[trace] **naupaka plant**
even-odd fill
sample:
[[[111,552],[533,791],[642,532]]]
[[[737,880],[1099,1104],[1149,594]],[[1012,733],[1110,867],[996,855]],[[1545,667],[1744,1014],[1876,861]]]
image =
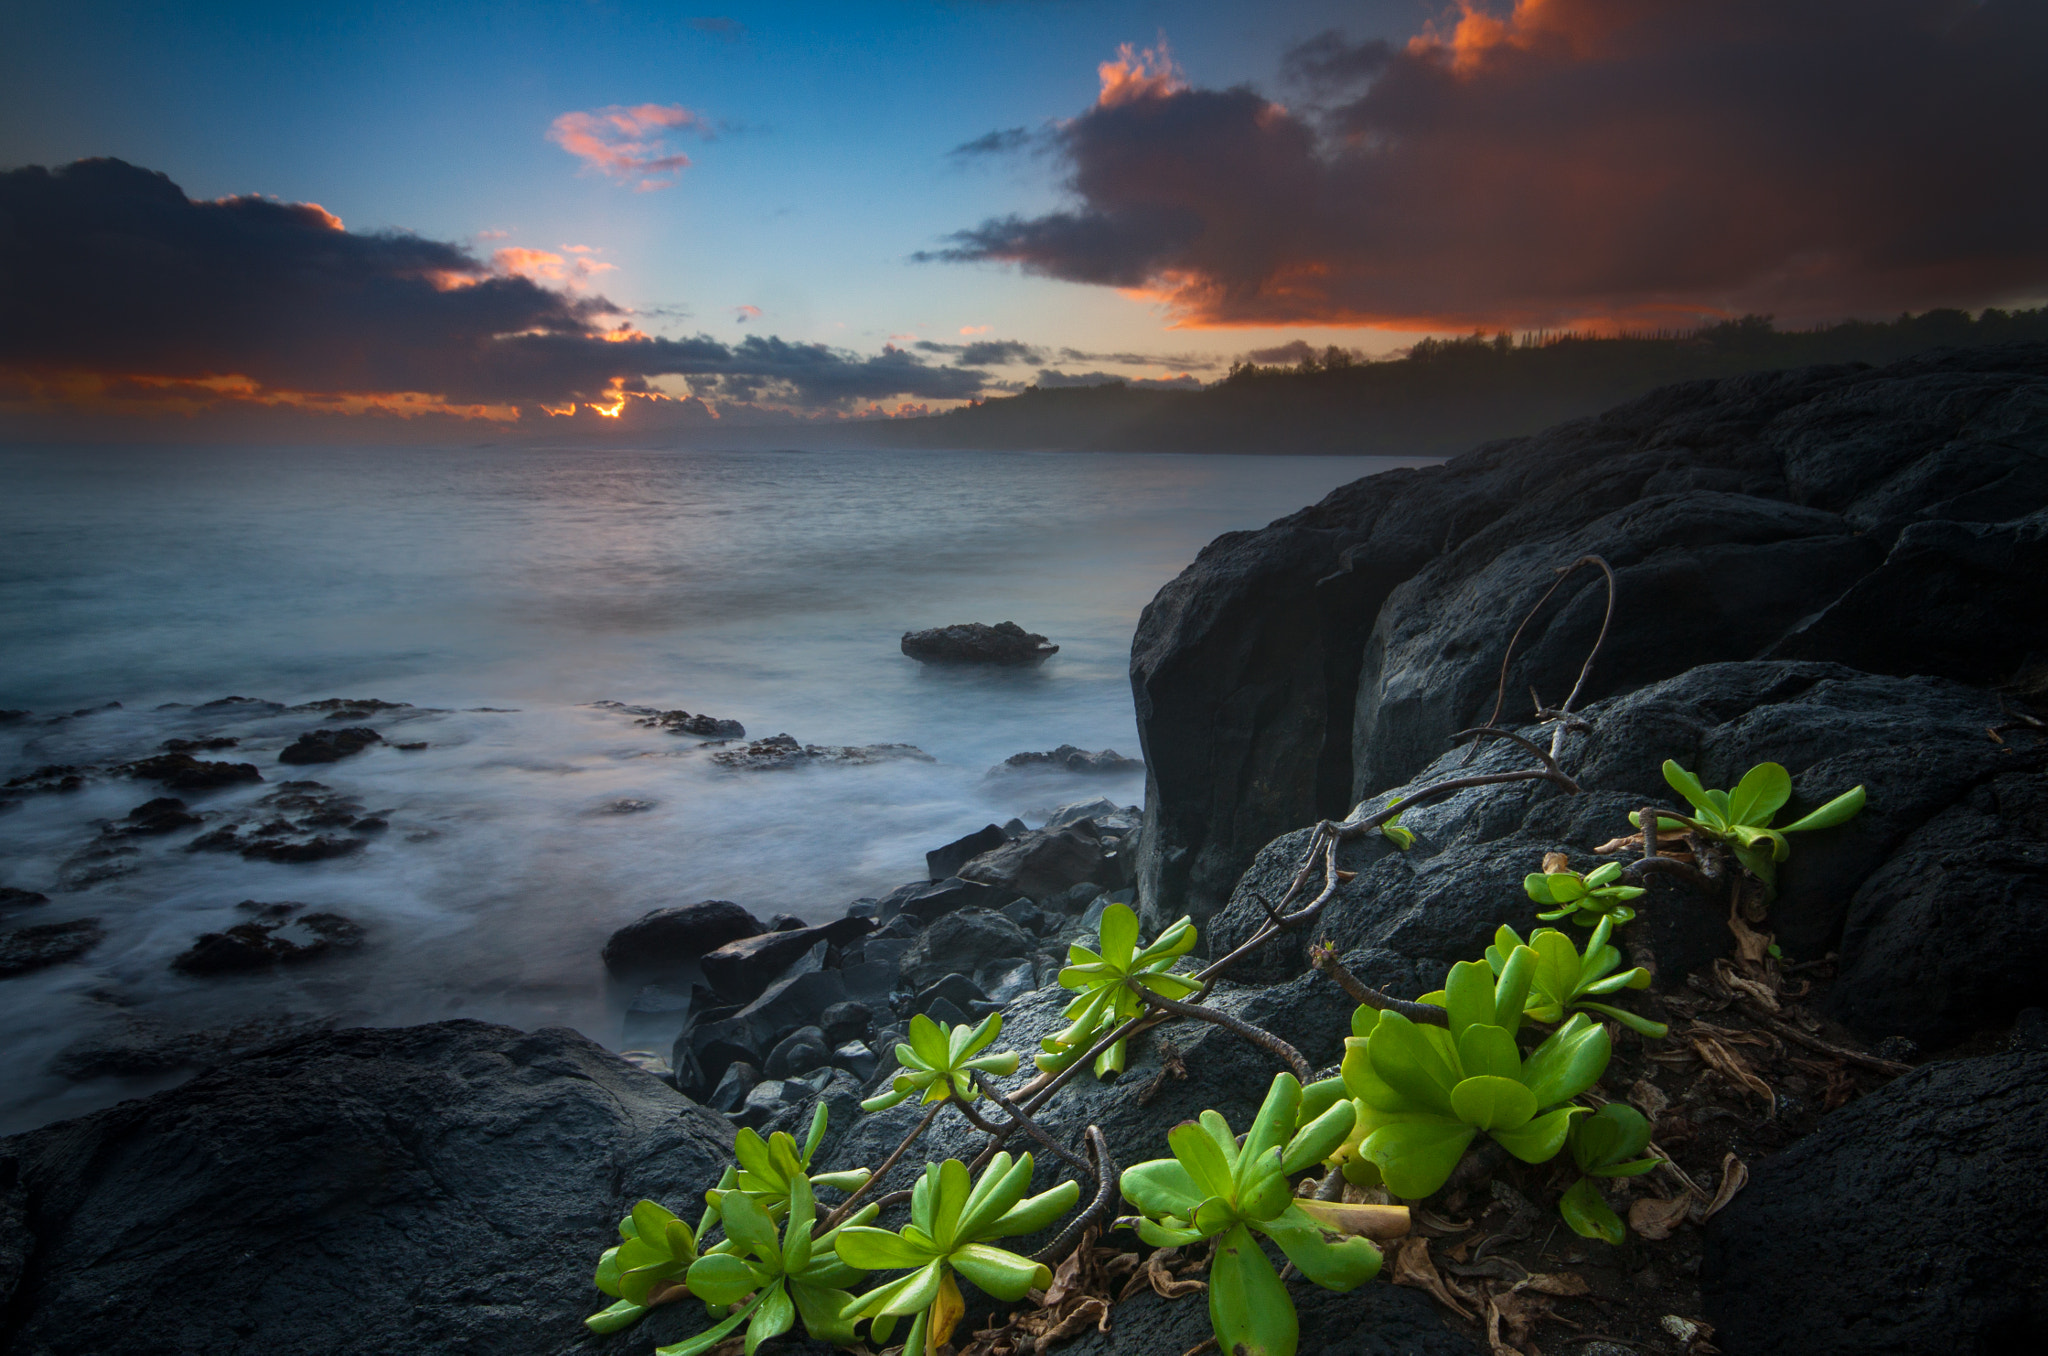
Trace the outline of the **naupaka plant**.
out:
[[[593,1280],[598,1289],[616,1300],[612,1305],[584,1320],[592,1331],[603,1334],[619,1331],[639,1321],[651,1307],[650,1300],[681,1285],[689,1266],[698,1259],[697,1239],[709,1228],[713,1217],[708,1211],[695,1230],[659,1203],[642,1199],[618,1225],[621,1243],[603,1252]]]
[[[1543,922],[1567,918],[1581,926],[1592,926],[1605,919],[1623,925],[1633,920],[1635,912],[1629,903],[1647,893],[1643,887],[1616,884],[1625,870],[1621,863],[1606,863],[1588,875],[1569,870],[1533,873],[1524,878],[1525,892],[1533,902],[1556,906],[1537,915]]]
[[[816,1222],[815,1201],[807,1181],[800,1174],[791,1180],[786,1222],[780,1231],[769,1213],[743,1192],[728,1193],[722,1220],[727,1239],[697,1258],[688,1269],[686,1284],[720,1320],[709,1329],[679,1343],[655,1348],[658,1356],[700,1356],[745,1323],[745,1352],[751,1356],[760,1343],[790,1330],[800,1317],[811,1338],[841,1346],[854,1341],[853,1325],[842,1315],[853,1299],[846,1287],[859,1281],[862,1270],[845,1262],[834,1249],[839,1229],[814,1237]],[[861,1223],[873,1218],[878,1208],[869,1205],[852,1217]]]
[[[742,1127],[736,1134],[733,1149],[738,1169],[730,1169],[717,1186],[705,1194],[712,1211],[706,1221],[718,1219],[727,1193],[737,1189],[778,1218],[788,1211],[793,1185],[803,1179],[812,1189],[829,1188],[850,1194],[865,1185],[871,1174],[866,1168],[812,1175],[809,1169],[827,1128],[828,1108],[821,1099],[814,1111],[802,1149],[787,1132],[775,1131],[764,1141],[754,1129]]]
[[[871,1112],[894,1106],[917,1092],[926,1104],[950,1099],[969,1104],[982,1095],[973,1077],[976,1071],[997,1075],[1014,1074],[1022,1057],[1015,1051],[980,1054],[994,1041],[1002,1030],[1002,1014],[996,1011],[972,1029],[964,1024],[940,1024],[921,1013],[910,1018],[907,1041],[894,1047],[901,1071],[892,1078],[890,1089],[861,1103],[862,1109]]]
[[[1113,1029],[1138,1014],[1143,1006],[1142,990],[1178,1001],[1201,989],[1200,981],[1170,972],[1175,962],[1197,945],[1197,929],[1185,916],[1163,931],[1153,943],[1140,949],[1138,915],[1122,902],[1106,906],[1099,925],[1100,953],[1075,943],[1070,946],[1069,963],[1059,974],[1059,984],[1078,993],[1062,1014],[1071,1025],[1041,1041],[1043,1052],[1034,1059],[1040,1070],[1056,1074]],[[1127,1042],[1119,1039],[1097,1056],[1093,1068],[1099,1078],[1121,1072],[1125,1065]]]
[[[1653,1156],[1639,1157],[1649,1145],[1652,1131],[1649,1121],[1634,1107],[1612,1102],[1573,1124],[1569,1142],[1572,1159],[1583,1175],[1561,1198],[1559,1208],[1566,1223],[1579,1235],[1619,1245],[1625,1237],[1625,1227],[1599,1190],[1598,1179],[1637,1176],[1655,1169],[1660,1160]]]
[[[1668,1034],[1668,1026],[1594,998],[1647,988],[1651,982],[1650,972],[1641,966],[1617,972],[1622,955],[1609,941],[1615,920],[1602,917],[1581,953],[1569,936],[1555,929],[1538,929],[1525,944],[1539,956],[1523,1011],[1529,1019],[1548,1024],[1560,1022],[1567,1010],[1588,1010],[1606,1016],[1648,1037],[1660,1038]],[[1513,928],[1502,924],[1484,955],[1488,966],[1498,977],[1516,948],[1525,945]]]
[[[1472,1140],[1483,1131],[1524,1162],[1546,1162],[1563,1148],[1572,1118],[1587,1108],[1564,1105],[1590,1087],[1605,1069],[1611,1052],[1606,1028],[1575,1011],[1525,1059],[1515,1040],[1541,957],[1531,946],[1515,946],[1508,954],[1498,977],[1484,961],[1453,964],[1444,992],[1445,1027],[1413,1022],[1399,1012],[1362,1009],[1353,1017],[1355,1036],[1349,1039],[1341,1073],[1358,1112],[1345,1176],[1367,1184],[1376,1177],[1398,1196],[1416,1200],[1434,1194],[1447,1180]]]
[[[1395,1238],[1408,1232],[1404,1207],[1341,1204],[1296,1198],[1289,1178],[1322,1162],[1338,1149],[1352,1126],[1356,1109],[1340,1099],[1303,1125],[1303,1086],[1289,1073],[1278,1074],[1241,1146],[1225,1119],[1213,1109],[1167,1133],[1173,1157],[1136,1164],[1122,1173],[1120,1192],[1142,1214],[1134,1220],[1141,1238],[1155,1246],[1181,1246],[1209,1238],[1217,1239],[1209,1277],[1209,1313],[1220,1350],[1246,1356],[1294,1356],[1299,1323],[1287,1291],[1254,1235],[1270,1238],[1309,1281],[1332,1290],[1348,1291],[1375,1277],[1383,1260],[1370,1235]]]
[[[1792,823],[1772,829],[1770,822],[1791,797],[1791,776],[1781,764],[1767,762],[1752,767],[1731,791],[1706,789],[1698,777],[1667,758],[1661,767],[1666,780],[1694,809],[1692,817],[1660,813],[1657,826],[1660,832],[1690,831],[1727,845],[1747,871],[1769,886],[1775,882],[1775,867],[1790,855],[1786,834],[1830,828],[1844,823],[1860,812],[1866,801],[1865,788],[1859,784]],[[1640,813],[1631,813],[1630,821],[1640,827]]]
[[[1069,1181],[1026,1200],[1034,1164],[1028,1152],[1013,1162],[1007,1152],[997,1152],[976,1183],[957,1159],[928,1165],[912,1191],[911,1220],[899,1230],[846,1226],[839,1230],[834,1244],[841,1260],[864,1271],[910,1268],[908,1274],[852,1300],[842,1312],[848,1324],[870,1319],[870,1334],[878,1345],[887,1341],[898,1318],[915,1314],[900,1356],[920,1356],[947,1343],[966,1306],[955,1273],[997,1298],[1012,1302],[1052,1282],[1049,1267],[993,1245],[994,1240],[1035,1233],[1072,1208],[1079,1196],[1079,1184]]]

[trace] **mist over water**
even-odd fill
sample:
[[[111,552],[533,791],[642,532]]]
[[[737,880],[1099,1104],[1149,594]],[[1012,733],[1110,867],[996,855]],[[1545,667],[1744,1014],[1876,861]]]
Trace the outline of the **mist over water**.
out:
[[[923,874],[923,852],[984,824],[1098,794],[1135,804],[1142,778],[986,777],[1009,754],[1070,744],[1138,755],[1127,674],[1132,629],[1151,596],[1219,532],[1260,526],[1363,474],[1424,459],[966,453],[580,452],[498,450],[61,449],[0,451],[0,706],[36,713],[0,729],[0,781],[47,763],[102,765],[151,755],[165,738],[238,737],[240,747],[197,757],[256,763],[266,782],[180,796],[212,821],[244,814],[285,780],[313,778],[391,822],[357,855],[294,865],[182,849],[201,829],[124,841],[132,855],[82,857],[109,821],[164,791],[150,783],[100,776],[78,792],[27,796],[0,814],[0,883],[50,895],[0,928],[97,916],[108,936],[82,960],[0,981],[0,1133],[83,1111],[187,1075],[64,1080],[50,1062],[78,1040],[140,1029],[181,1031],[285,1014],[379,1024],[471,1016],[521,1026],[568,1025],[617,1048],[625,995],[607,987],[597,953],[608,933],[651,908],[715,897],[816,919]],[[200,934],[247,920],[246,900],[293,901],[343,914],[367,929],[363,948],[256,976],[185,977],[168,964]],[[606,699],[742,720],[751,739],[785,731],[811,744],[912,743],[937,760],[754,774],[716,768],[697,739],[644,728],[590,703]],[[1062,649],[1040,669],[927,670],[897,650],[904,629],[1007,618],[1051,637]],[[280,767],[276,754],[322,714],[196,707],[229,694],[294,704],[330,697],[375,698],[420,708],[367,719],[388,742],[332,765]]]

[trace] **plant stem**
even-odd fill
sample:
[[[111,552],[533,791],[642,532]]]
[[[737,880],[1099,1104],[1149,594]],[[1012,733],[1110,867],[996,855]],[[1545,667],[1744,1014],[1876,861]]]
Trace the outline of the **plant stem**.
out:
[[[1355,1001],[1363,1006],[1382,1011],[1393,1011],[1414,1022],[1448,1027],[1447,1011],[1438,1005],[1419,1003],[1395,998],[1358,980],[1338,959],[1334,947],[1324,944],[1311,948],[1310,959],[1313,966],[1329,976]]]
[[[1287,1064],[1298,1080],[1304,1084],[1313,1080],[1313,1070],[1301,1053],[1291,1044],[1274,1034],[1218,1009],[1169,999],[1126,980],[1127,985],[1147,1004],[1178,1016],[1198,1019],[1217,1025],[1274,1054]]]
[[[1097,1193],[1088,1206],[1071,1220],[1053,1241],[1033,1255],[1033,1260],[1048,1264],[1062,1260],[1092,1222],[1110,1212],[1115,1199],[1120,1174],[1111,1155],[1105,1138],[1098,1126],[1090,1125],[1086,1132],[1086,1143],[1096,1163],[1093,1171],[1098,1183]]]

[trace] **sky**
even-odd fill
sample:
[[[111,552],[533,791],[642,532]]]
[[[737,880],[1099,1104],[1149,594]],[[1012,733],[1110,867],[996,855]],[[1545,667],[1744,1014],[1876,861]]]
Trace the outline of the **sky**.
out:
[[[1429,333],[1680,327],[1753,312],[1800,324],[1942,306],[2035,305],[2048,293],[2048,7],[2031,0],[1513,0],[1134,4],[1050,0],[691,7],[606,0],[473,4],[123,4],[11,0],[0,62],[0,437],[307,431],[470,439],[478,429],[675,431],[911,414],[1022,389],[1115,378],[1193,386],[1300,342],[1386,355]]]

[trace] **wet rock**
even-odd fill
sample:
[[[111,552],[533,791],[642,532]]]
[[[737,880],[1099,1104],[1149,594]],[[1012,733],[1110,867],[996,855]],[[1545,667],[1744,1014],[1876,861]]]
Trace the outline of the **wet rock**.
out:
[[[875,1076],[878,1065],[878,1059],[874,1051],[860,1040],[853,1040],[835,1047],[830,1056],[830,1063],[835,1067],[845,1070],[864,1086]]]
[[[925,926],[946,914],[968,907],[998,908],[1018,897],[1021,892],[1009,884],[990,884],[950,877],[937,881],[912,883],[893,892],[881,901],[881,907],[888,918],[903,917]]]
[[[196,739],[174,738],[164,740],[159,746],[160,750],[169,753],[190,753],[226,750],[237,747],[240,741],[237,737],[225,736],[216,736]]]
[[[825,1010],[849,999],[842,970],[818,968],[823,949],[822,943],[803,962],[793,967],[736,1015],[733,1020],[749,1023],[760,1048],[767,1049],[793,1029],[819,1022]]]
[[[2016,1350],[2048,1328],[2048,1246],[2037,1224],[2048,1205],[2048,1054],[2015,1052],[1925,1066],[1827,1116],[1812,1135],[1753,1165],[1750,1183],[1707,1227],[1702,1286],[1717,1345],[1745,1356],[1918,1356],[1922,1353]]]
[[[173,790],[200,791],[264,779],[253,764],[198,760],[188,754],[168,753],[126,764],[120,770],[123,774],[138,779],[156,781]]]
[[[1087,800],[1067,803],[1056,807],[1043,827],[1048,830],[1057,830],[1086,820],[1094,825],[1099,835],[1121,837],[1136,831],[1142,821],[1142,808],[1137,806],[1119,806],[1104,796]]]
[[[1486,1346],[1451,1331],[1432,1302],[1421,1291],[1380,1281],[1343,1294],[1300,1282],[1288,1285],[1300,1330],[1299,1352],[1316,1356],[1485,1356]],[[1054,1349],[1062,1356],[1179,1356],[1213,1337],[1207,1306],[1199,1296],[1165,1301],[1147,1286],[1111,1311],[1111,1331],[1104,1335],[1091,1325],[1071,1341]],[[1575,1344],[1567,1349],[1577,1356],[1585,1349]]]
[[[1088,751],[1064,744],[1051,751],[1016,753],[991,769],[989,776],[999,776],[1032,771],[1056,771],[1086,775],[1103,774],[1127,774],[1143,771],[1145,764],[1140,760],[1128,758],[1111,749]]]
[[[2037,586],[2048,480],[2040,455],[2048,345],[1943,351],[1881,368],[1827,367],[1687,383],[1533,436],[1495,442],[1441,466],[1369,476],[1260,531],[1220,537],[1148,605],[1133,641],[1132,678],[1149,779],[1142,893],[1203,920],[1222,904],[1264,842],[1409,780],[1443,751],[1446,736],[1487,718],[1509,639],[1560,566],[1592,552],[1618,572],[1614,626],[1581,700],[1624,694],[1706,663],[1776,657],[1834,661],[1893,676],[1928,675],[1978,682],[2010,676],[2042,634],[2048,598]],[[1590,569],[1570,579],[1522,635],[1506,678],[1511,717],[1533,687],[1549,702],[1570,691],[1606,609],[1604,582]]]
[[[33,713],[26,709],[0,709],[0,725],[19,723],[29,718]]]
[[[1001,1006],[1038,987],[1038,965],[1029,959],[1018,963],[999,973],[992,973],[987,992],[987,1001],[997,1006]]]
[[[748,1091],[739,1110],[733,1117],[735,1123],[759,1131],[791,1109],[791,1087],[795,1088],[795,1096],[800,1098],[808,1088],[773,1078],[763,1080]]]
[[[901,653],[925,663],[989,664],[1008,666],[1038,664],[1059,651],[1059,646],[1050,643],[1045,636],[1028,632],[1010,620],[991,626],[981,623],[966,623],[903,633],[900,644]]]
[[[213,1065],[332,1027],[333,1018],[287,1013],[250,1019],[229,1025],[185,1030],[170,1029],[158,1020],[124,1013],[107,1027],[97,1030],[63,1048],[52,1063],[50,1072],[80,1082],[100,1077],[130,1077],[154,1075],[191,1067]]]
[[[701,1021],[689,1027],[677,1039],[670,1063],[677,1068],[691,1063],[701,1072],[701,1081],[715,1087],[722,1085],[727,1070],[737,1065],[755,1071],[766,1059],[752,1022],[727,1018]]]
[[[989,995],[964,974],[950,973],[919,991],[912,1002],[910,1012],[927,1012],[936,1003],[942,1000],[949,1002],[960,1011],[969,1011],[973,1003],[989,1001]]]
[[[95,947],[106,935],[97,918],[85,918],[59,923],[33,925],[0,934],[0,979],[76,959]]]
[[[1028,933],[1042,933],[1046,931],[1048,923],[1045,913],[1039,906],[1027,899],[1020,899],[1002,907],[999,911]]]
[[[306,863],[355,854],[367,845],[362,838],[343,838],[319,835],[308,839],[293,841],[278,841],[262,839],[240,845],[239,850],[244,858],[282,863]]]
[[[382,736],[375,730],[365,727],[349,727],[338,729],[317,729],[305,732],[293,743],[279,753],[278,762],[299,765],[330,763],[355,754],[373,744],[382,742]]]
[[[769,1078],[793,1078],[809,1073],[830,1063],[831,1054],[821,1028],[813,1025],[802,1027],[778,1042],[768,1055],[765,1071]]]
[[[735,749],[722,750],[711,755],[712,761],[723,767],[747,771],[791,770],[811,766],[858,766],[890,761],[937,761],[910,744],[893,743],[864,746],[827,746],[803,745],[787,734],[779,734]]]
[[[132,808],[122,820],[105,826],[102,831],[107,836],[157,836],[202,824],[201,817],[190,812],[184,801],[170,797],[159,797]]]
[[[731,901],[709,900],[690,905],[653,910],[614,932],[603,947],[602,958],[608,972],[619,978],[676,972],[696,963],[705,953],[740,939],[759,936],[769,929],[747,909]]]
[[[273,701],[231,695],[201,704],[193,709],[198,711],[227,712],[240,716],[280,713],[286,709],[283,704]]]
[[[868,933],[874,926],[870,919],[844,918],[823,925],[763,934],[731,941],[701,955],[700,964],[708,984],[727,1002],[745,1002],[760,994],[767,984],[820,941],[839,945]]]
[[[329,718],[356,719],[380,712],[414,710],[410,703],[384,701],[380,699],[353,699],[329,698],[312,701],[288,708],[292,713],[326,713]]]
[[[191,948],[172,959],[173,968],[194,976],[268,969],[277,964],[299,964],[339,950],[352,949],[362,944],[364,929],[343,916],[325,911],[304,914],[290,921],[256,921],[234,925],[223,932],[202,934]]]
[[[762,1078],[761,1070],[746,1062],[735,1062],[727,1066],[704,1105],[728,1114],[736,1113],[744,1107],[748,1093]]]
[[[1001,846],[1009,841],[1009,835],[999,826],[990,823],[982,829],[964,836],[926,854],[929,878],[935,882],[953,877],[960,866],[975,857]]]
[[[900,971],[907,986],[922,991],[952,973],[975,977],[991,966],[1008,969],[1008,964],[1031,955],[1031,940],[1011,919],[985,909],[967,909],[944,916],[921,933],[903,958]]]
[[[34,1260],[10,1269],[9,1348],[70,1356],[132,1349],[137,1312],[146,1312],[165,1350],[214,1353],[363,1351],[395,1356],[560,1351],[581,1345],[591,1304],[591,1245],[641,1196],[682,1203],[714,1181],[729,1156],[731,1125],[572,1031],[527,1033],[466,1021],[310,1035],[203,1073],[183,1086],[0,1142],[10,1173],[0,1255]],[[293,1250],[291,1285],[247,1259]],[[108,1238],[153,1239],[146,1249],[108,1249]]]
[[[4,784],[4,790],[24,794],[73,792],[84,788],[86,769],[72,765],[42,765],[30,772],[11,779]]]
[[[18,910],[36,905],[49,903],[48,896],[40,892],[14,887],[0,887],[0,914],[10,914]]]
[[[855,1001],[847,1001],[830,1005],[822,1011],[819,1022],[827,1042],[835,1046],[851,1041],[864,1040],[872,1029],[874,1012],[868,1004]]]
[[[670,733],[716,738],[743,738],[746,730],[741,722],[678,710],[658,712],[635,721],[636,725],[661,729]]]
[[[1011,889],[1041,903],[1097,875],[1103,860],[1101,841],[1087,820],[1053,831],[1029,831],[1011,842],[971,860],[959,870],[962,880]]]

